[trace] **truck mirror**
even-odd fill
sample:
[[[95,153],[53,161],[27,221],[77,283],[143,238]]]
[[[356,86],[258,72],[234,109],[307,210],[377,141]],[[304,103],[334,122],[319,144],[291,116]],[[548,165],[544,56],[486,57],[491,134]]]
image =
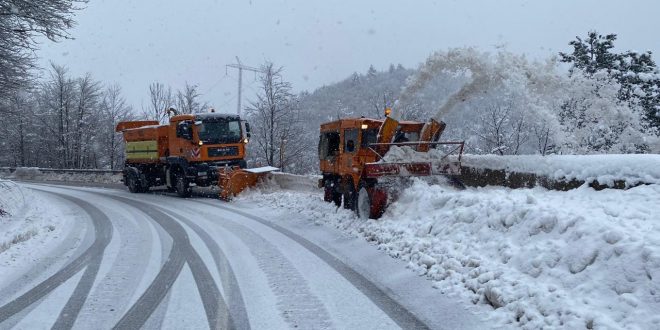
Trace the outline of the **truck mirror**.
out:
[[[177,137],[183,138],[188,140],[192,140],[192,127],[189,122],[181,122],[177,125],[177,129],[176,132]]]
[[[245,124],[246,133],[246,137],[249,139],[251,136],[250,132],[251,132],[250,124],[246,121]]]

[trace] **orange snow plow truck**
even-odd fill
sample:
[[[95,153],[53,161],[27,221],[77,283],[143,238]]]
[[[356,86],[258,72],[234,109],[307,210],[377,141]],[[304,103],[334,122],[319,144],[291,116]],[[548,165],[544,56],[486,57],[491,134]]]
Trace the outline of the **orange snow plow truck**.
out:
[[[117,123],[116,132],[122,132],[125,142],[125,151],[126,159],[123,171],[123,181],[131,193],[147,192],[151,187],[163,186],[183,197],[191,196],[193,186],[207,187],[217,184],[221,199],[228,200],[246,188],[255,185],[261,176],[278,168],[269,167],[252,169],[246,169],[245,153],[250,134],[250,125],[237,115],[213,113],[205,114],[185,114],[172,116],[168,124],[160,125],[158,121],[128,121]]]

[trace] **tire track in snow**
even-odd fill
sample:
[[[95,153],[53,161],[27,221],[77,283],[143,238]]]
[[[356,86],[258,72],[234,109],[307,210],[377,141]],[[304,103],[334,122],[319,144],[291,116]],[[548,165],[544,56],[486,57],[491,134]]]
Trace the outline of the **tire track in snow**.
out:
[[[428,329],[430,328],[415,315],[388,295],[375,284],[362,275],[351,268],[340,260],[317,245],[285,228],[257,216],[226,206],[215,203],[195,200],[195,202],[219,208],[258,222],[279,232],[296,242],[305,248],[325,262],[334,269],[359,290],[403,329]]]
[[[71,328],[88,295],[96,277],[105,249],[112,237],[112,223],[105,214],[91,204],[80,199],[63,194],[39,189],[34,189],[47,193],[52,194],[72,202],[78,206],[89,215],[94,227],[95,239],[91,246],[82,254],[54,274],[14,300],[0,307],[0,324],[35,303],[57,288],[80,271],[86,266],[88,267],[69,300],[58,317],[55,326]]]
[[[312,293],[306,281],[293,264],[273,245],[253,231],[244,226],[231,221],[224,221],[218,224],[224,227],[245,242],[268,280],[270,286],[277,299],[277,304],[284,319],[292,328],[307,329],[329,329],[333,328],[330,316],[320,299]]]
[[[170,211],[163,211],[183,222],[193,230],[202,239],[209,250],[216,264],[225,295],[225,299],[228,303],[228,309],[234,321],[234,325],[236,329],[250,330],[249,320],[244,302],[237,279],[231,266],[227,258],[218,245],[208,233],[192,221],[176,214]]]
[[[156,207],[128,198],[96,193],[137,208],[152,218],[162,227],[166,230],[173,240],[172,251],[168,259],[154,280],[133,306],[129,309],[115,326],[114,329],[135,328],[142,327],[169,291],[181,272],[183,265],[187,262],[191,270],[204,306],[210,329],[225,329],[234,328],[234,322],[215,282],[210,272],[201,258],[191,245],[185,229],[173,218],[161,211]]]

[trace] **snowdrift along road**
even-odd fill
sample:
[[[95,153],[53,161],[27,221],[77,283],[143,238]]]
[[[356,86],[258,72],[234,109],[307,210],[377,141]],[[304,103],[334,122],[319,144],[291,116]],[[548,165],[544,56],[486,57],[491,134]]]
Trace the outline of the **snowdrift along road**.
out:
[[[656,315],[660,307],[660,215],[657,210],[660,199],[660,185],[644,185],[625,190],[607,189],[599,192],[587,186],[565,192],[547,190],[543,188],[513,189],[498,187],[455,189],[415,179],[411,187],[405,189],[380,220],[359,220],[351,212],[321,201],[320,193],[284,191],[268,188],[245,195],[241,199],[286,210],[365,238],[393,257],[405,260],[411,270],[430,279],[441,292],[460,295],[468,302],[493,312],[491,316],[496,325],[529,329],[548,328],[651,329],[660,327],[660,317]]]

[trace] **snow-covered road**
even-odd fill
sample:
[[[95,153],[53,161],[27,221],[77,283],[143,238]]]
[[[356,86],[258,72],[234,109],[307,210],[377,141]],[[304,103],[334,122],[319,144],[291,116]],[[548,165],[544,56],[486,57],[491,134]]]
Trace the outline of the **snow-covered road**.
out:
[[[477,311],[431,288],[431,283],[407,270],[402,262],[390,258],[368,243],[314,223],[300,214],[284,214],[246,200],[229,203],[207,198],[181,199],[163,194],[130,194],[122,190],[72,187],[25,183],[21,186],[33,195],[38,207],[59,220],[56,234],[46,241],[24,242],[22,248],[32,250],[29,258],[21,258],[26,253],[9,250],[0,255],[0,328],[146,328],[331,329],[445,328],[450,329],[484,328]]]

